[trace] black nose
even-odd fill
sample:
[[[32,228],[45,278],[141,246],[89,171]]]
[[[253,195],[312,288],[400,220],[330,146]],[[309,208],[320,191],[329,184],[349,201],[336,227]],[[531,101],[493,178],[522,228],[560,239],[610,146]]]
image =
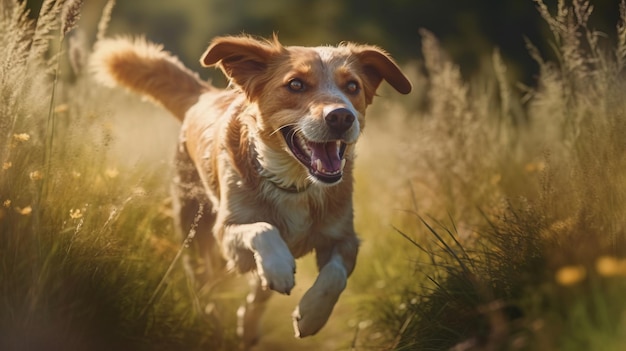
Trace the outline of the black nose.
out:
[[[345,108],[338,108],[333,110],[326,114],[325,119],[327,125],[336,133],[341,134],[347,131],[352,125],[355,119],[354,114],[349,110]]]

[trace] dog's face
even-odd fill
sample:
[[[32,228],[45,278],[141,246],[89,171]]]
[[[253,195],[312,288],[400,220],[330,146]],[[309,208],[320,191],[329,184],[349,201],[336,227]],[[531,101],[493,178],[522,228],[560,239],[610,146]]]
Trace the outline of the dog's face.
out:
[[[289,169],[308,173],[308,178],[319,184],[332,185],[341,181],[346,160],[346,153],[357,140],[364,126],[366,107],[371,103],[377,88],[383,79],[387,81],[398,91],[405,94],[410,92],[412,85],[388,55],[376,47],[351,44],[346,44],[336,47],[282,47],[275,38],[273,42],[256,40],[246,37],[226,37],[216,39],[204,54],[201,62],[206,66],[218,64],[233,83],[241,87],[250,101],[258,106],[259,112],[256,122],[258,137],[273,150],[283,150],[283,162],[290,164]]]

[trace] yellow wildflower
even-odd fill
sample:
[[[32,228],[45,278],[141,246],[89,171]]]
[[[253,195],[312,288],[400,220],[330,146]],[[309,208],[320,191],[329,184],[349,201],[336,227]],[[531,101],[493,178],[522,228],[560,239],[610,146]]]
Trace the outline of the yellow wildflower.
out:
[[[31,206],[27,206],[23,208],[21,208],[17,207],[16,210],[19,214],[24,215],[30,215],[32,212],[32,208]]]
[[[70,212],[70,218],[74,219],[78,219],[83,217],[84,213],[81,209],[72,209],[68,212]]]
[[[11,203],[11,201],[12,200],[8,199],[3,202],[3,206],[7,208],[10,207]]]
[[[32,181],[35,181],[43,179],[43,175],[40,171],[36,170],[37,171],[30,172],[29,176]]]
[[[20,133],[18,134],[13,134],[13,136],[14,140],[24,142],[29,140],[30,139],[30,135],[26,133]]]
[[[619,259],[614,257],[608,256],[601,256],[596,262],[596,270],[600,275],[609,277],[612,276],[626,276],[626,259]]]
[[[7,170],[12,167],[12,162],[4,162],[2,168],[3,170]]]
[[[556,281],[561,285],[566,286],[570,286],[578,283],[582,281],[586,276],[586,270],[583,266],[577,265],[575,266],[566,266],[559,269],[556,273]]]

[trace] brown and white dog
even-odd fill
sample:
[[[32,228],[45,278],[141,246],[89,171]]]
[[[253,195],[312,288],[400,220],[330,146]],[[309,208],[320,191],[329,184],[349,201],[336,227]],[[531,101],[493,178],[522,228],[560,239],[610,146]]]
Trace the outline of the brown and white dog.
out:
[[[400,93],[408,94],[412,85],[391,58],[378,47],[347,43],[334,47],[314,47],[282,46],[275,37],[271,40],[259,40],[245,36],[215,38],[200,60],[203,66],[218,66],[231,81],[228,89],[218,89],[201,80],[161,47],[141,39],[107,39],[97,43],[91,64],[99,80],[110,85],[117,84],[145,95],[165,107],[182,122],[176,162],[177,176],[175,180],[176,216],[182,233],[196,230],[195,241],[209,273],[224,258],[228,267],[241,272],[252,272],[252,291],[239,311],[239,331],[247,348],[256,343],[261,314],[272,290],[288,295],[294,286],[295,259],[315,250],[319,274],[313,285],[304,295],[293,313],[294,327],[297,338],[315,334],[327,321],[354,268],[359,244],[353,225],[352,191],[355,144],[365,126],[365,112],[383,79]]]

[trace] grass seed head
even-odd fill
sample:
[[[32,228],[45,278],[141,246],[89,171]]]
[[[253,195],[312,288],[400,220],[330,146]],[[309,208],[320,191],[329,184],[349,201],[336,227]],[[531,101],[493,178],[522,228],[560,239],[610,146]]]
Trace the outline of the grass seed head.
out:
[[[80,19],[81,9],[84,0],[69,0],[65,5],[62,12],[61,16],[62,20],[62,24],[61,31],[63,36],[65,36],[76,27],[79,19]]]

